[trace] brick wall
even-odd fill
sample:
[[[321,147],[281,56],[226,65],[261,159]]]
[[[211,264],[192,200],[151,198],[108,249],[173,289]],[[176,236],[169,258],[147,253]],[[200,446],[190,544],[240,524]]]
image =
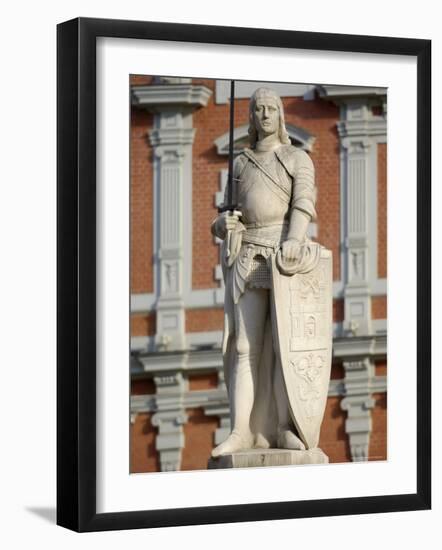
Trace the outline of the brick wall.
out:
[[[377,394],[373,394],[373,398],[375,401],[375,407],[372,411],[372,431],[370,439],[369,454],[369,460],[387,460],[387,393],[379,393]]]
[[[143,336],[154,335],[156,331],[156,313],[152,313],[147,315],[131,315],[131,336]]]
[[[189,391],[195,391],[202,390],[213,389],[217,388],[218,384],[218,376],[216,372],[207,373],[195,375],[191,375],[188,377]]]
[[[204,415],[204,411],[200,408],[194,408],[192,409],[187,409],[188,420],[184,427],[185,446],[182,452],[182,470],[206,470],[208,461],[213,445],[215,430],[220,426],[217,417],[208,417]]]
[[[153,472],[160,471],[159,455],[155,447],[155,440],[158,430],[152,425],[150,412],[137,415],[135,422],[131,426],[130,434],[131,438],[130,443],[130,473]]]
[[[387,319],[387,296],[373,296],[372,299],[372,319],[376,320],[377,319]]]
[[[386,376],[387,374],[387,364],[386,360],[379,360],[375,362],[375,372],[376,376]]]
[[[346,413],[340,407],[341,397],[329,397],[327,401],[326,408],[324,416],[324,420],[321,427],[319,446],[329,458],[330,463],[346,462],[351,461],[350,449],[345,431],[345,425]]]
[[[154,77],[150,75],[140,75],[132,74],[130,77],[130,85],[148,85],[153,83]]]
[[[215,288],[219,285],[214,278],[214,268],[219,260],[219,248],[215,243],[210,231],[210,226],[217,213],[215,206],[215,193],[219,191],[219,173],[221,169],[227,167],[227,159],[218,155],[214,144],[214,140],[229,130],[229,114],[228,105],[215,105],[215,80],[194,80],[194,84],[201,84],[213,90],[207,107],[197,110],[193,116],[193,123],[196,130],[193,152],[193,192],[192,203],[194,215],[193,220],[193,246],[192,285],[193,289]],[[243,119],[244,107],[239,100],[235,104],[235,124],[238,125]]]
[[[186,332],[193,332],[216,331],[223,329],[224,319],[224,312],[223,308],[206,308],[200,309],[187,310],[186,313],[185,322]]]
[[[152,115],[142,110],[132,109],[131,120],[130,165],[131,175],[130,203],[131,243],[131,291],[135,293],[153,292],[153,272],[152,268],[153,242],[153,193],[152,180],[153,176],[152,155],[152,150],[149,144],[147,131],[152,127],[153,119]]]

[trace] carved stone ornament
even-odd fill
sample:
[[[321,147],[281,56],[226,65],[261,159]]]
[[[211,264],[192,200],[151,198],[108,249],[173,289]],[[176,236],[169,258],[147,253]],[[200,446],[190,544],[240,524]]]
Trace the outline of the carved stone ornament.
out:
[[[278,271],[274,269],[273,286],[276,324],[275,329],[278,335],[279,344],[278,348],[289,402],[294,422],[300,437],[307,448],[314,448],[318,445],[321,423],[325,409],[331,366],[332,340],[332,277],[331,252],[322,249],[318,265],[308,274],[299,274],[289,277],[280,275]],[[290,300],[285,299],[290,295]]]

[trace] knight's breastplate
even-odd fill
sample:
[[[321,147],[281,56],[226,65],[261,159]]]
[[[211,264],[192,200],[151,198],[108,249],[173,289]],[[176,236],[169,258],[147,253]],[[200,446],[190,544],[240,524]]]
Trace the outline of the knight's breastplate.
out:
[[[254,224],[258,226],[264,226],[282,223],[287,219],[289,208],[292,182],[290,177],[273,152],[269,152],[263,157],[256,157],[263,170],[249,159],[242,173],[240,179],[238,193],[238,199],[241,206],[243,224],[247,225]]]

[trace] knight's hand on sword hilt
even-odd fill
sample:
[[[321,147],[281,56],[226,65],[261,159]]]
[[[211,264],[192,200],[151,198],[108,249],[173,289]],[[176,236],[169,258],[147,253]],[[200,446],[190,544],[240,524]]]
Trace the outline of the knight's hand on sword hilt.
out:
[[[221,233],[226,233],[234,230],[242,215],[242,211],[235,209],[238,207],[224,207],[219,209],[220,215],[217,222],[217,225]]]
[[[217,225],[220,231],[221,235],[224,234],[224,238],[226,243],[226,258],[229,258],[231,255],[231,247],[232,233],[235,229],[242,215],[241,211],[232,206],[233,207],[222,207],[219,209],[220,215],[217,221]]]

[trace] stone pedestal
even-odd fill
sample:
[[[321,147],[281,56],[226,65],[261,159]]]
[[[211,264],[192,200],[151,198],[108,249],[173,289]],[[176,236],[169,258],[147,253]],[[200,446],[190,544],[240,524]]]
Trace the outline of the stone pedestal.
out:
[[[244,468],[251,467],[300,465],[307,464],[328,464],[328,458],[319,447],[305,451],[281,449],[253,449],[232,453],[227,453],[215,458],[210,458],[208,464],[208,469]]]

